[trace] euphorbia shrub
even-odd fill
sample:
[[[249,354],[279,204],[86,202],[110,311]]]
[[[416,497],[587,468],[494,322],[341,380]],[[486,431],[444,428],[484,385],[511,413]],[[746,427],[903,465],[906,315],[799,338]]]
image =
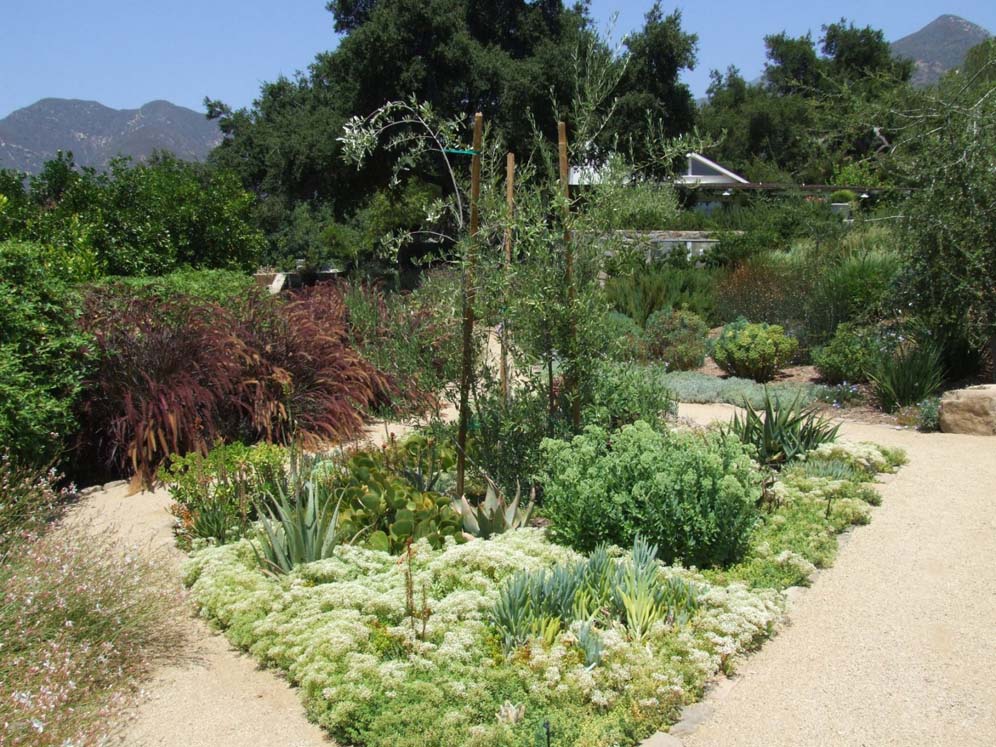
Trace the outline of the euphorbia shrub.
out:
[[[750,323],[742,318],[725,326],[713,346],[712,357],[718,366],[728,373],[739,377],[750,378],[760,382],[770,381],[792,358],[798,349],[798,340],[787,335],[781,325],[770,325],[763,323]]]
[[[761,494],[761,477],[744,446],[732,436],[715,433],[661,433],[640,420],[615,432],[591,426],[570,441],[548,439],[543,442],[544,467],[541,479],[544,490],[544,515],[551,520],[550,535],[555,541],[588,553],[602,542],[627,547],[638,535],[658,546],[661,559],[670,564],[677,560],[700,567],[721,566],[741,559],[757,519],[756,504]]]

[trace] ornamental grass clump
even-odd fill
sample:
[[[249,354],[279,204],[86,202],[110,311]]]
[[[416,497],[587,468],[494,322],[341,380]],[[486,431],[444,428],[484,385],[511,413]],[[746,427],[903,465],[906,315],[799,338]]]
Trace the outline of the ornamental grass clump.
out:
[[[786,334],[782,326],[763,323],[751,323],[742,318],[724,327],[719,337],[714,341],[711,355],[716,364],[726,372],[735,376],[744,377],[760,382],[768,382],[790,362],[798,349],[798,340]]]
[[[890,414],[902,407],[914,405],[936,395],[944,380],[944,369],[941,351],[938,346],[925,342],[904,345],[894,352],[887,352],[879,357],[870,367],[868,376],[870,380],[873,394],[882,410]]]
[[[544,515],[551,520],[550,535],[556,541],[589,553],[602,543],[629,546],[640,536],[657,546],[664,563],[679,561],[699,567],[720,566],[737,561],[744,552],[757,517],[756,505],[761,493],[762,479],[745,446],[731,434],[658,432],[642,420],[615,432],[591,426],[570,441],[545,440],[542,447],[545,461],[541,480],[544,490]]]

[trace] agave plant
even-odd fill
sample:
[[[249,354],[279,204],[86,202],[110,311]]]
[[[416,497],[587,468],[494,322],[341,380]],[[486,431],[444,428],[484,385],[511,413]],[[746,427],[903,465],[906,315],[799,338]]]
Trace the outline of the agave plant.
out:
[[[485,500],[475,507],[471,505],[463,495],[459,501],[453,500],[453,507],[462,517],[464,531],[471,535],[486,539],[494,535],[525,526],[532,512],[535,501],[535,490],[532,491],[529,504],[520,509],[521,495],[521,487],[517,485],[516,494],[512,502],[507,502],[494,481],[485,476],[488,484]]]
[[[313,478],[301,483],[297,489],[285,492],[282,488],[278,488],[278,495],[270,497],[270,505],[260,506],[260,522],[263,530],[259,549],[252,545],[262,568],[273,574],[287,574],[296,566],[330,557],[337,544],[340,501],[336,501],[334,507],[331,497],[325,494],[320,482]]]
[[[735,415],[727,430],[744,443],[755,447],[757,461],[763,465],[776,469],[799,458],[822,444],[836,440],[839,427],[820,415],[815,409],[801,406],[799,394],[787,406],[772,397],[765,387],[763,408],[755,409],[748,400],[744,401],[744,416]]]

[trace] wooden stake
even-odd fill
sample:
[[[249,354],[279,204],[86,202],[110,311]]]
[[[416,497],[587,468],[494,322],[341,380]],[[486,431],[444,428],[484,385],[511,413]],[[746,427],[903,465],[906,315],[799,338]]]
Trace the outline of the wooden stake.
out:
[[[477,113],[474,120],[473,151],[471,170],[470,241],[468,246],[464,278],[464,300],[462,334],[462,362],[460,388],[456,490],[458,496],[464,495],[466,460],[466,448],[469,410],[469,396],[474,364],[473,338],[474,316],[474,305],[476,293],[475,269],[477,248],[476,240],[479,224],[478,204],[480,193],[481,165],[481,155],[483,132],[483,114]]]
[[[512,256],[512,227],[514,212],[514,190],[515,156],[510,151],[506,159],[506,198],[508,218],[504,237],[506,283],[509,276]],[[500,337],[500,359],[499,364],[500,381],[504,400],[507,404],[509,397],[509,379],[507,341],[507,316],[502,322],[502,327]]]
[[[569,227],[570,217],[570,195],[568,149],[566,126],[565,121],[559,121],[558,127],[559,165],[561,186],[565,202],[564,209],[565,275],[564,279],[567,291],[570,333],[569,350],[565,351],[568,365],[565,374],[565,389],[571,404],[572,425],[579,431],[581,420],[580,399],[574,366],[571,359],[576,353],[576,322],[575,318],[574,255],[571,232]]]

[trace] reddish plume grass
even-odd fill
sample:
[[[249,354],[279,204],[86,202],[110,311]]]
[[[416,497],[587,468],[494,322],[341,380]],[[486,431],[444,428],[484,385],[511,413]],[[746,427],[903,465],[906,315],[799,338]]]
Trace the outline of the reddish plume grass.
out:
[[[131,474],[142,484],[152,484],[158,467],[173,453],[203,452],[218,440],[299,442],[306,446],[349,438],[363,425],[365,409],[391,397],[389,380],[351,346],[342,296],[334,286],[324,285],[302,290],[285,300],[254,294],[227,309],[201,299],[185,296],[166,297],[121,285],[108,285],[92,291],[86,299],[82,327],[93,336],[98,351],[96,369],[86,383],[82,401],[82,434],[76,460],[100,463],[112,474]]]

